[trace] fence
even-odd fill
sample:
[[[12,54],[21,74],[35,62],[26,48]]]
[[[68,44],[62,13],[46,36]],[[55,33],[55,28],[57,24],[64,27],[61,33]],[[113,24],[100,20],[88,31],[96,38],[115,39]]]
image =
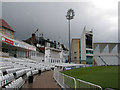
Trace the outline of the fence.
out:
[[[74,79],[76,78],[71,77],[60,72],[59,73],[59,69],[57,68],[55,68],[54,71],[54,78],[57,82],[62,88],[71,88],[75,90],[79,89],[80,88],[91,88],[97,90],[102,90],[102,87],[98,85],[93,84],[79,79]]]

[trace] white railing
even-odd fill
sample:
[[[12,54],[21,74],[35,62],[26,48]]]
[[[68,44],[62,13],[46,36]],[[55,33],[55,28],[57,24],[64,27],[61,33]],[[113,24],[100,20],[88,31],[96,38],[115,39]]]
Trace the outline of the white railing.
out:
[[[98,85],[93,84],[89,82],[84,81],[79,79],[76,79],[77,84],[77,88],[94,88],[98,90],[102,90],[102,87]]]
[[[75,78],[65,75],[59,72],[58,68],[55,68],[54,71],[54,78],[57,82],[62,88],[76,88],[76,82]]]
[[[93,84],[89,82],[84,81],[79,79],[76,79],[70,76],[64,74],[58,71],[60,70],[57,68],[55,68],[54,71],[54,76],[53,76],[57,83],[63,88],[72,88],[76,90],[76,89],[81,88],[93,88],[98,90],[102,90],[102,87],[98,85]]]

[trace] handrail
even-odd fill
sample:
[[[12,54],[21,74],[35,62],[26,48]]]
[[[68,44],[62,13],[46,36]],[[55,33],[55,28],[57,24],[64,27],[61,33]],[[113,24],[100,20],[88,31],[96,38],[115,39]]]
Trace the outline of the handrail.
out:
[[[53,76],[54,78],[57,82],[62,88],[65,88],[66,84],[64,83],[64,77],[67,77],[74,80],[74,84],[75,85],[74,88],[75,88],[75,90],[76,90],[78,82],[76,81],[83,82],[85,84],[93,86],[94,88],[99,88],[100,90],[103,90],[101,86],[88,82],[82,80],[84,80],[76,79],[75,78],[64,74],[60,72],[59,72],[58,68],[56,68],[54,69],[54,76]],[[63,76],[63,78],[60,78],[61,75]],[[61,83],[59,79],[61,79],[62,81]],[[60,75],[60,74],[62,74]],[[70,87],[69,87],[70,88]],[[83,87],[84,88],[84,87]]]
[[[98,85],[88,82],[78,79],[75,80],[77,80],[84,83],[92,85],[97,87],[101,89],[102,90],[102,87]]]
[[[66,75],[62,73],[62,75],[63,75],[70,78],[74,80],[75,84],[75,90],[76,88],[76,79],[73,77]]]

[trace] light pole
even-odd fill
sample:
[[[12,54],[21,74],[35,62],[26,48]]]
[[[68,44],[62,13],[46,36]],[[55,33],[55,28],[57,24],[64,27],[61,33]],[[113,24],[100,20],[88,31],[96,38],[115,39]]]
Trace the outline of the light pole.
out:
[[[70,20],[73,19],[74,15],[75,16],[73,9],[69,9],[67,12],[66,18],[68,19],[68,23],[69,31],[69,63],[71,63],[71,53],[70,40]]]

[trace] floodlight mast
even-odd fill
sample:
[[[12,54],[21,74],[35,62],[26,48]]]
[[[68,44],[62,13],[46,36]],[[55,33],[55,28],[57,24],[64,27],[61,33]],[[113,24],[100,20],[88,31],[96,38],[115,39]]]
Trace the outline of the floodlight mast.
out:
[[[74,10],[73,9],[69,9],[66,16],[66,19],[68,19],[68,23],[69,33],[69,63],[71,63],[71,52],[70,39],[70,20],[73,19],[74,15],[75,17]]]

